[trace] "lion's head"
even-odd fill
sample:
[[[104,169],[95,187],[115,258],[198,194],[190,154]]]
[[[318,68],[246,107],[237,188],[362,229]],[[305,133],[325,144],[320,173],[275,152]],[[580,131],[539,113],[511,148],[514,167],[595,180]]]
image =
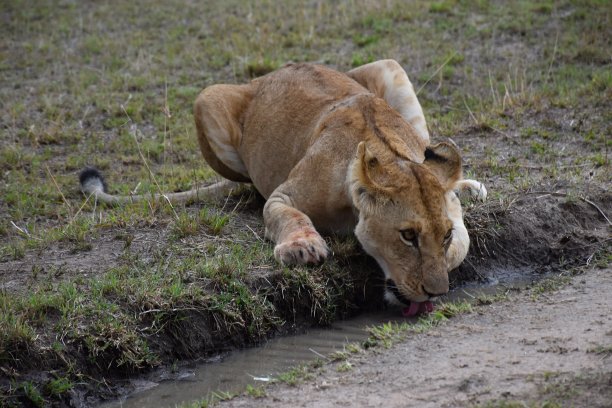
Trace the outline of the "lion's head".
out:
[[[375,258],[385,273],[387,290],[386,299],[392,302],[422,302],[447,292],[449,288],[448,269],[446,253],[452,240],[453,226],[448,214],[445,195],[461,177],[461,157],[456,147],[449,143],[442,143],[426,148],[423,162],[419,163],[399,157],[377,143],[361,142],[349,174],[353,203],[360,213],[355,233],[366,252]]]

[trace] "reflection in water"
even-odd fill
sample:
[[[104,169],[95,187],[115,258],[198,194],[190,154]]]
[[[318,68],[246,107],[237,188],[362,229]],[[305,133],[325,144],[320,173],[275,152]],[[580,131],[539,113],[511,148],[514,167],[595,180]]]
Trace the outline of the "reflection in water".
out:
[[[307,333],[273,339],[258,347],[235,351],[213,362],[201,364],[191,371],[185,370],[178,374],[177,380],[157,382],[141,381],[134,384],[140,390],[127,398],[104,405],[105,408],[126,407],[173,407],[178,404],[202,399],[217,391],[233,393],[242,392],[248,384],[256,386],[270,380],[275,376],[295,366],[343,349],[344,345],[351,342],[360,342],[368,338],[367,327],[391,321],[402,322],[406,320],[397,309],[371,314],[364,314],[351,319],[334,323],[331,327],[310,329]],[[463,287],[452,291],[445,297],[450,300],[472,299],[482,294],[493,294],[511,287],[525,287],[531,280],[522,275],[522,279],[503,286],[496,283],[486,286]]]

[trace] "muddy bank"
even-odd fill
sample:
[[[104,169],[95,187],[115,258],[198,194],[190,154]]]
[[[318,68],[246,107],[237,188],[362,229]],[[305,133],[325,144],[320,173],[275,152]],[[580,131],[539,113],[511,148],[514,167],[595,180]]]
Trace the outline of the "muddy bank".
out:
[[[131,391],[134,384],[126,380],[160,366],[169,366],[177,362],[205,357],[236,348],[255,345],[269,337],[285,334],[310,325],[325,325],[336,319],[364,311],[384,307],[381,301],[381,274],[373,260],[363,254],[354,241],[332,240],[335,258],[320,268],[281,270],[275,268],[246,271],[245,286],[237,287],[237,283],[230,278],[234,272],[217,264],[216,274],[224,274],[224,279],[198,279],[196,271],[186,271],[184,282],[202,290],[202,297],[194,296],[190,303],[163,304],[129,303],[130,298],[115,298],[126,312],[137,317],[131,324],[141,337],[136,341],[125,341],[125,333],[114,334],[104,327],[97,337],[78,337],[78,333],[66,333],[62,349],[27,347],[21,349],[22,356],[3,366],[2,386],[8,391],[16,378],[49,385],[59,373],[74,370],[84,380],[61,397],[52,401],[53,405],[90,405],[101,399],[111,398]],[[469,282],[487,282],[523,274],[531,278],[551,271],[591,262],[610,248],[609,228],[600,211],[610,211],[610,196],[602,196],[592,200],[570,199],[565,195],[527,192],[504,201],[466,207],[466,220],[472,236],[472,248],[466,261],[453,276],[453,287]],[[28,397],[24,390],[14,390],[7,402],[27,403]],[[231,296],[231,301],[219,305],[222,296]],[[118,292],[109,291],[106,296],[126,296]],[[53,321],[47,321],[45,327],[53,331]],[[48,314],[61,312],[49,306]],[[237,299],[250,299],[244,304],[239,304]],[[248,296],[237,296],[247,290]]]

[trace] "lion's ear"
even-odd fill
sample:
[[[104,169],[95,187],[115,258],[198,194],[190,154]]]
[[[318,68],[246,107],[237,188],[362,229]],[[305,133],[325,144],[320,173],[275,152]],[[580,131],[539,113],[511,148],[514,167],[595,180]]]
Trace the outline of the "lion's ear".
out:
[[[389,192],[387,188],[376,183],[373,179],[373,175],[379,172],[384,171],[375,155],[367,148],[366,143],[362,141],[358,146],[356,156],[353,162],[351,172],[351,192],[354,204],[360,212],[372,213],[381,201],[386,201],[389,196]]]
[[[432,146],[427,147],[425,151],[425,159],[423,164],[433,172],[445,191],[452,189],[456,182],[462,178],[462,161],[460,153],[458,149],[453,143],[442,142]]]

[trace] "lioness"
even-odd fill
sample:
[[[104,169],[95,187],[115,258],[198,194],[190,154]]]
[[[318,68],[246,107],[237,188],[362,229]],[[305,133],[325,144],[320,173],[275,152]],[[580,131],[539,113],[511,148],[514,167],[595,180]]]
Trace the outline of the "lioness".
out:
[[[391,302],[409,304],[413,312],[423,303],[449,290],[448,272],[460,264],[468,252],[469,238],[463,222],[461,205],[454,191],[466,189],[483,200],[487,192],[479,182],[462,179],[462,160],[454,144],[444,142],[431,146],[423,112],[405,71],[394,60],[382,60],[342,73],[316,64],[291,64],[244,85],[213,85],[203,90],[195,102],[194,113],[199,143],[204,158],[213,169],[231,181],[252,183],[267,200],[263,212],[267,237],[275,242],[274,257],[283,264],[318,264],[328,257],[330,250],[319,232],[344,234],[354,232],[365,251],[376,259],[386,276],[387,289],[385,297]],[[81,174],[82,190],[103,201],[112,203],[142,199],[143,196],[119,197],[106,194],[100,174],[90,168]],[[226,193],[236,183],[222,182],[209,187],[163,196],[174,201],[192,200],[199,195]]]

